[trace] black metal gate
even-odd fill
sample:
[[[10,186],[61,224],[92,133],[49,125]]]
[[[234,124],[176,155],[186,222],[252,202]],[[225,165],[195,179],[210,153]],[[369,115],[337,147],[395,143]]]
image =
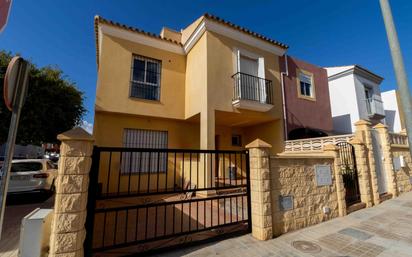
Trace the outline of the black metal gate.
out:
[[[85,256],[125,256],[178,245],[184,243],[206,240],[224,235],[250,232],[251,228],[250,210],[249,157],[248,151],[199,150],[173,149],[155,149],[95,147],[89,185],[88,211],[86,225]]]
[[[354,147],[349,143],[345,142],[341,142],[336,144],[339,149],[340,163],[343,180],[346,192],[345,199],[347,205],[351,205],[360,202],[360,195],[358,177],[356,162]]]

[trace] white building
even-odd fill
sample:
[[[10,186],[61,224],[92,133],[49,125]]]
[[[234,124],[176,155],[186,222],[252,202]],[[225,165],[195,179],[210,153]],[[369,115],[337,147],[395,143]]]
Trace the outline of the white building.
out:
[[[398,96],[396,90],[389,90],[391,91],[382,92],[382,99],[384,103],[385,117],[385,123],[388,127],[389,131],[394,132],[399,132],[404,128],[402,123],[401,120],[400,108],[401,108]]]
[[[379,86],[383,78],[357,65],[351,65],[349,66],[330,67],[325,69],[327,69],[329,85],[329,90],[334,131],[339,134],[354,133],[354,123],[361,119],[367,120],[374,124],[381,122],[385,115]]]

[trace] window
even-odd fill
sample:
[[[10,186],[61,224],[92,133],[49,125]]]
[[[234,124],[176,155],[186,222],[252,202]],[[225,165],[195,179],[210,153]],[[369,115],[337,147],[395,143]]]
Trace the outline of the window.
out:
[[[312,96],[312,77],[309,76],[305,74],[301,73],[299,74],[300,86],[300,94],[306,96]]]
[[[122,155],[122,163],[121,174],[137,173],[140,172],[145,173],[152,172],[150,173],[166,172],[167,168],[167,152],[124,152]],[[123,136],[123,146],[127,148],[140,148],[163,149],[167,148],[168,144],[168,131],[161,131],[137,129],[125,129]]]
[[[42,171],[43,169],[42,163],[40,162],[20,162],[18,163],[12,163],[11,172],[23,172],[38,171]]]
[[[298,76],[297,80],[298,84],[298,96],[302,98],[309,99],[311,99],[310,100],[315,98],[315,90],[313,82],[313,74],[309,72],[298,70],[297,72]]]
[[[133,56],[132,68],[131,89],[130,96],[133,97],[150,100],[160,100],[160,85],[161,65],[161,61],[141,56]]]
[[[232,146],[242,146],[241,137],[241,135],[232,135]]]

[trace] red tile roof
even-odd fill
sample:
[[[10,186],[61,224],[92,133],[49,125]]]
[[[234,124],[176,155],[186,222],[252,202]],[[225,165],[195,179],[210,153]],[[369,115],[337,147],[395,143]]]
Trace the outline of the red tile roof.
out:
[[[114,26],[130,31],[138,33],[154,38],[161,40],[167,41],[174,44],[182,46],[180,42],[167,38],[163,38],[159,35],[152,33],[116,22],[106,19],[100,16],[96,15],[94,19],[94,23],[96,46],[96,55],[97,65],[99,65],[99,49],[98,24],[106,24]],[[260,34],[249,30],[245,28],[232,23],[216,16],[206,13],[202,16],[205,18],[210,19],[227,26],[265,41],[285,49],[289,47],[285,44],[284,44]]]

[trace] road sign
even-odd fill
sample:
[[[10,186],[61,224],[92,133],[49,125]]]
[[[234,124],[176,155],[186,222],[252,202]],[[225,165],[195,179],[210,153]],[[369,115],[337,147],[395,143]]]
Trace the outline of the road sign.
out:
[[[30,68],[29,63],[20,57],[14,57],[9,64],[4,80],[4,97],[7,106],[12,112],[11,120],[7,139],[5,156],[1,174],[0,187],[0,238],[2,229],[6,201],[10,176],[11,165],[14,152],[14,148],[21,111],[26,96],[28,85],[28,77]]]
[[[0,0],[0,33],[3,31],[6,26],[10,12],[12,3],[12,0]]]

